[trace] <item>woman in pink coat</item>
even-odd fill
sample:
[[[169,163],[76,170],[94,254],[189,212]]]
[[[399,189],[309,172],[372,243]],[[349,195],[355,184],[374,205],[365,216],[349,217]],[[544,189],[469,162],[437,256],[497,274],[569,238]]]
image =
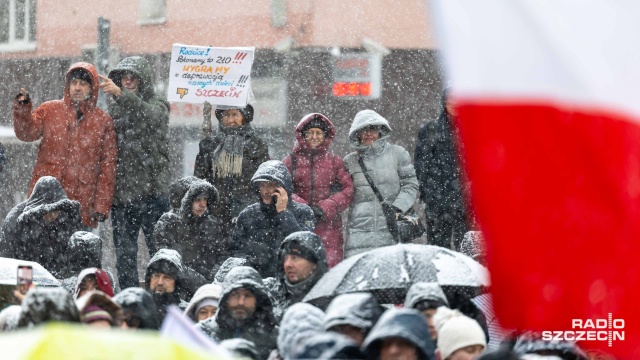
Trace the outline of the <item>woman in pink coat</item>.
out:
[[[328,149],[335,134],[335,127],[327,117],[318,113],[312,113],[303,117],[296,128],[296,142],[293,152],[282,160],[292,174],[294,189],[293,200],[309,205],[313,209],[317,222],[315,233],[319,235],[325,248],[328,266],[332,267],[343,260],[343,246],[341,212],[347,209],[352,201],[354,191],[352,181],[344,166],[343,160]]]

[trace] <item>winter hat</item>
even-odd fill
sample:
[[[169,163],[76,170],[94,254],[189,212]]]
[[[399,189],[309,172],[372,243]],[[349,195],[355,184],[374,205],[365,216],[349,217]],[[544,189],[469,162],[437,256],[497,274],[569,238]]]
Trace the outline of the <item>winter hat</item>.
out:
[[[95,321],[104,320],[108,321],[109,323],[113,325],[113,319],[111,315],[107,311],[100,307],[95,305],[90,305],[85,308],[81,315],[81,321],[86,324],[89,324]]]
[[[303,134],[307,132],[309,129],[313,128],[317,128],[321,129],[324,133],[325,137],[327,136],[329,131],[329,127],[327,123],[320,118],[322,117],[316,116],[313,119],[306,123],[302,129],[301,129]]]
[[[216,108],[215,113],[216,118],[220,121],[222,121],[222,116],[224,111],[228,110],[235,109],[239,110],[243,115],[245,119],[245,123],[250,123],[253,119],[254,113],[254,109],[251,104],[247,104],[244,108],[232,107],[227,106],[223,106]]]
[[[149,265],[147,274],[151,275],[154,273],[162,273],[171,276],[175,280],[179,280],[180,271],[173,263],[164,259],[160,259]]]
[[[287,255],[296,255],[301,257],[317,265],[318,260],[315,254],[310,250],[295,240],[290,241],[283,245],[281,256],[282,260]]]
[[[69,73],[68,80],[70,82],[75,79],[78,79],[83,80],[87,82],[91,85],[92,83],[92,79],[90,74],[85,70],[81,68],[75,68]]]
[[[485,335],[478,322],[464,315],[457,310],[453,310],[446,307],[439,307],[434,317],[434,323],[438,333],[437,342],[437,347],[440,351],[442,359],[446,359],[457,350],[472,345],[481,345],[486,349],[487,345]]]

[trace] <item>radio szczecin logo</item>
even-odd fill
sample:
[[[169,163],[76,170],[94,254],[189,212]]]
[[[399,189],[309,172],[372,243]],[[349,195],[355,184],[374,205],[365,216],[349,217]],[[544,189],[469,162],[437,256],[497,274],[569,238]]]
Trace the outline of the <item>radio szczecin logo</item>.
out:
[[[625,323],[624,319],[613,319],[612,313],[608,313],[608,319],[572,319],[572,330],[558,331],[542,331],[542,340],[547,341],[557,340],[578,341],[607,341],[610,348],[614,341],[623,341],[625,337]]]

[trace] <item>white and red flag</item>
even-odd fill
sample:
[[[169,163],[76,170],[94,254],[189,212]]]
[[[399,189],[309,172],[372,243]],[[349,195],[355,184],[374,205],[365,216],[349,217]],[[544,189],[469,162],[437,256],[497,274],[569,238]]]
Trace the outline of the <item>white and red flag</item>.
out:
[[[486,238],[496,312],[504,327],[544,331],[563,330],[604,330],[577,328],[575,319],[589,320],[619,318],[616,330],[608,320],[606,331],[624,331],[624,340],[616,338],[611,341],[587,340],[580,345],[601,347],[625,359],[640,359],[640,0],[431,0],[439,44],[459,114],[457,122],[465,149],[466,171],[472,183],[472,200]]]

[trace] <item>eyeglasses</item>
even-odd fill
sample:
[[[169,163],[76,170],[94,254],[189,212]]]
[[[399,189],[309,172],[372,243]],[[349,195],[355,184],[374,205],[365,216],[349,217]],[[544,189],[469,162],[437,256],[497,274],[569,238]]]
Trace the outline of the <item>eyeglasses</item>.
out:
[[[362,129],[361,132],[379,132],[381,129],[381,127],[379,126],[369,126]]]
[[[305,138],[310,138],[314,137],[323,138],[325,134],[324,133],[323,131],[315,131],[311,130],[305,132],[304,135]]]

